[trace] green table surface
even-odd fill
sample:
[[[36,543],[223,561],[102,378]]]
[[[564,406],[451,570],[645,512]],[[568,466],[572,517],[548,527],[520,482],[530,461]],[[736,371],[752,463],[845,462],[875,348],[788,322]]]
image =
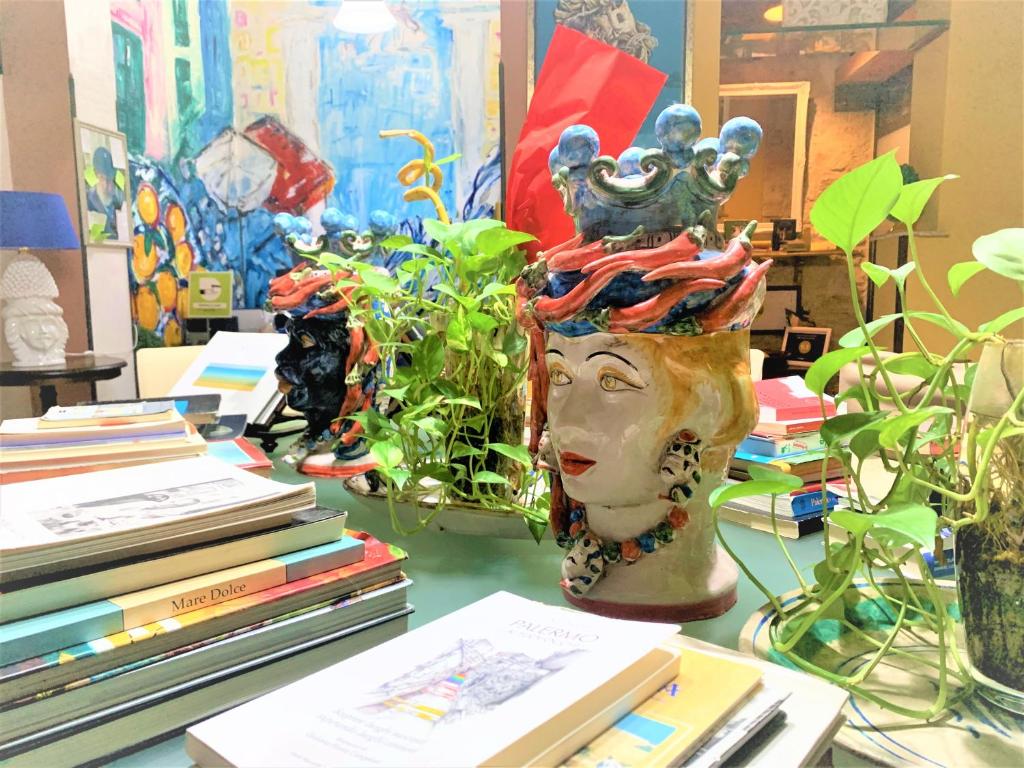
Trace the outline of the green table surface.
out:
[[[406,572],[413,581],[409,599],[416,611],[410,618],[410,628],[417,627],[502,589],[549,604],[564,604],[558,582],[562,552],[548,534],[539,544],[530,539],[505,539],[455,534],[427,529],[410,536],[397,535],[392,529],[385,500],[365,498],[348,492],[339,480],[316,480],[318,504],[349,511],[349,528],[364,530],[381,539],[405,548],[409,555]],[[799,585],[772,535],[724,522],[723,532],[734,551],[753,568],[759,579],[778,595]],[[741,628],[751,614],[767,600],[741,572],[736,606],[719,618],[683,624],[683,634],[735,649]],[[184,752],[182,736],[174,736],[110,763],[119,768],[191,765]],[[821,533],[787,542],[797,566],[809,575],[811,566],[823,556]],[[274,479],[286,482],[303,482],[309,479],[275,461]]]

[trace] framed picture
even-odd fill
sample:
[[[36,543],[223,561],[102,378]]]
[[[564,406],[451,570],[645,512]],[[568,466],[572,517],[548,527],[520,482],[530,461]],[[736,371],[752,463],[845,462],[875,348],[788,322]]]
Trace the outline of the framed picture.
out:
[[[784,333],[782,350],[789,365],[794,368],[809,368],[812,363],[828,351],[832,330],[831,328],[806,327],[787,327]]]
[[[528,6],[528,90],[530,94],[541,69],[556,24],[560,24],[616,47],[668,75],[668,79],[634,141],[634,145],[647,148],[659,146],[653,125],[661,111],[675,103],[688,101],[689,95],[687,64],[693,45],[687,45],[687,15],[691,2],[658,0],[531,0]]]
[[[754,319],[750,327],[751,333],[758,334],[783,333],[789,325],[789,313],[800,314],[802,310],[801,285],[777,285],[768,287],[761,310]]]
[[[780,251],[783,243],[797,239],[796,219],[775,219],[773,222],[771,247],[773,251]]]
[[[215,272],[209,271],[194,271],[188,274],[188,318],[224,318],[232,316],[232,290],[234,271]]]
[[[132,229],[131,200],[126,136],[121,133],[104,129],[75,120],[75,135],[81,208],[82,240],[88,245],[132,246]]]

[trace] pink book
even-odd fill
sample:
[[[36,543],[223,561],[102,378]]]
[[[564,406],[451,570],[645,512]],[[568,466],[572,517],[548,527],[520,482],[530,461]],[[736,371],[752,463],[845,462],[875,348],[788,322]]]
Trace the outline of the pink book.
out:
[[[817,395],[809,390],[801,377],[797,376],[787,377],[757,381],[754,385],[760,409],[760,423],[818,419],[822,419],[822,404]],[[832,398],[826,395],[823,399],[825,417],[833,416],[837,413]]]

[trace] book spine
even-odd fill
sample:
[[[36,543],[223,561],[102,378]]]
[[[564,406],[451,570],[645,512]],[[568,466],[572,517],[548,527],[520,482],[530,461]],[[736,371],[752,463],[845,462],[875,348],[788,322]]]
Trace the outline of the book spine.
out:
[[[172,584],[153,588],[112,598],[111,602],[122,609],[124,630],[173,617],[186,612],[214,605],[239,597],[283,584],[287,582],[287,569],[285,564],[277,560],[265,560]]]
[[[71,646],[169,619],[257,593],[351,564],[353,555],[360,554],[366,549],[363,541],[347,536],[338,541],[288,554],[110,598],[106,600],[40,615],[0,626],[0,657],[3,665],[39,656]]]
[[[785,458],[789,455],[819,450],[825,447],[820,435],[809,437],[791,438],[781,437],[769,438],[749,437],[740,444],[739,449],[748,453],[778,458]]]
[[[822,426],[824,420],[819,418],[811,420],[790,422],[784,421],[770,421],[766,420],[758,423],[753,431],[753,434],[774,438],[816,431]]]

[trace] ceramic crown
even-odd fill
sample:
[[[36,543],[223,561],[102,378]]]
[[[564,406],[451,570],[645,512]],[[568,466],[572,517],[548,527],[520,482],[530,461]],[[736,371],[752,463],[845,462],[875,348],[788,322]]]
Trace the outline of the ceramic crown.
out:
[[[762,138],[761,126],[749,117],[735,117],[726,122],[718,137],[701,138],[701,116],[691,105],[677,104],[664,109],[656,120],[655,132],[661,146],[653,149],[631,147],[623,151],[617,159],[599,155],[600,143],[597,133],[587,125],[574,125],[565,129],[548,159],[554,185],[562,195],[566,210],[575,220],[577,231],[582,233],[586,242],[609,236],[626,235],[642,225],[647,232],[679,232],[698,223],[712,228],[720,205],[730,197],[738,181],[749,172],[749,159],[756,153]]]

